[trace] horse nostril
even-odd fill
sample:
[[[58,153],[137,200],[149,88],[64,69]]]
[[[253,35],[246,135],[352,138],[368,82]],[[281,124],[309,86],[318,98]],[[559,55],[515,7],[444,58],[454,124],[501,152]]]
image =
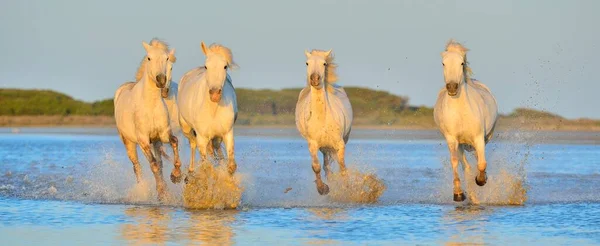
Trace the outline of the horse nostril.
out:
[[[166,82],[166,76],[164,74],[160,74],[156,76],[157,83],[158,82],[162,84]]]
[[[457,91],[458,87],[458,83],[455,83],[454,82],[446,84],[446,88],[448,91],[449,92],[453,93]]]
[[[311,74],[310,79],[312,81],[316,81],[320,80],[320,75],[318,74]]]

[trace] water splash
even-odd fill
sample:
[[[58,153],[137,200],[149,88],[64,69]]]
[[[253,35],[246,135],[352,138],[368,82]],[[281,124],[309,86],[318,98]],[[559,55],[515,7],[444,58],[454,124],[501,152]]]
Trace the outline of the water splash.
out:
[[[229,174],[225,165],[214,166],[208,162],[204,162],[194,173],[188,175],[188,182],[185,186],[183,194],[184,201],[183,204],[185,208],[204,209],[235,209],[240,204],[243,188],[240,184],[241,179],[239,174],[232,176]]]
[[[329,198],[335,202],[350,203],[375,203],[386,189],[385,185],[373,172],[362,172],[355,169],[347,169],[344,174],[337,172],[333,173],[327,178],[330,188]]]

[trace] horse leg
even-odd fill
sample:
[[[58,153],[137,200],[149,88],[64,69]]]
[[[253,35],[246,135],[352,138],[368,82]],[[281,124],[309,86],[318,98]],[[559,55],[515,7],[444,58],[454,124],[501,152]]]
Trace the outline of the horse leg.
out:
[[[193,174],[194,168],[194,162],[196,146],[196,134],[191,126],[181,117],[179,117],[179,119],[181,130],[184,135],[188,140],[190,145],[191,152],[190,153],[190,163],[188,168],[188,172]]]
[[[337,155],[337,160],[339,165],[340,171],[341,174],[344,175],[346,174],[345,155],[345,143],[344,141],[340,141],[339,145],[338,143],[338,148],[336,149]]]
[[[459,154],[458,151],[459,145],[457,140],[455,139],[447,139],[447,142],[451,158],[451,163],[453,171],[453,175],[454,193],[453,191],[454,197],[454,201],[459,202],[463,202],[466,198],[462,190],[458,173]]]
[[[326,180],[331,174],[330,164],[331,158],[331,152],[323,148],[320,149],[320,150],[323,155],[323,166],[325,173]]]
[[[169,132],[169,141],[173,150],[174,156],[174,160],[173,165],[174,163],[174,168],[171,173],[170,178],[172,182],[173,183],[177,183],[181,182],[181,165],[178,148],[178,141],[177,137],[174,136],[170,130]]]
[[[201,163],[203,163],[207,161],[207,153],[209,140],[204,137],[200,136],[196,136],[195,145],[198,150],[200,153],[200,159]]]
[[[219,161],[220,164],[221,162],[221,161],[225,159],[222,148],[221,147],[221,142],[224,141],[220,138],[214,138],[212,141],[212,145],[214,153],[214,158]]]
[[[481,137],[476,139],[475,144],[476,156],[477,154],[478,167],[479,173],[475,180],[477,185],[481,186],[485,185],[487,181],[487,177],[486,170],[487,164],[485,156],[485,141],[483,137]]]
[[[318,191],[320,195],[325,195],[329,193],[329,189],[328,185],[323,182],[321,178],[320,171],[321,173],[321,166],[318,159],[318,155],[317,153],[318,149],[319,149],[317,144],[313,142],[309,142],[309,149],[312,159],[312,168],[315,174],[316,178],[317,191]]]
[[[150,144],[148,139],[139,139],[138,137],[139,144],[142,150],[142,151],[148,160],[150,164],[152,172],[155,173],[155,180],[156,178],[156,174],[160,169],[156,159],[153,154],[151,149]],[[159,200],[163,200],[165,197],[166,193],[164,184],[160,183],[158,179],[157,178],[156,187],[157,191]]]
[[[162,146],[162,142],[158,141],[157,141],[153,143],[153,145],[154,155],[156,159],[155,166],[152,167],[152,171],[154,175],[158,194],[159,196],[159,200],[164,201],[166,197],[166,184],[163,177],[163,164],[162,159],[160,154],[160,150]]]
[[[141,166],[138,159],[137,152],[137,147],[135,143],[126,139],[122,136],[121,137],[122,139],[126,148],[127,153],[129,158],[133,165],[134,173],[135,174],[137,183],[140,183],[142,180],[142,175]]]
[[[465,173],[464,177],[466,181],[468,179],[467,178],[471,177],[471,167],[469,163],[468,164],[467,156],[464,150],[464,146],[459,145],[458,150],[459,157],[463,165]],[[470,182],[466,182],[466,186],[467,194],[469,197],[472,203],[478,204],[479,202],[474,193],[474,191]]]
[[[233,129],[232,129],[227,133],[226,133],[223,139],[224,142],[226,146],[228,165],[228,171],[232,176],[235,172],[237,168],[237,164],[235,160],[234,145],[234,136]]]

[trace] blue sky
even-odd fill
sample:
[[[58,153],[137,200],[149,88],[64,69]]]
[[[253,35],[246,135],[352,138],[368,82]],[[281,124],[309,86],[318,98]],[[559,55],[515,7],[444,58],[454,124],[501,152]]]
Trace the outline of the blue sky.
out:
[[[342,1],[322,0],[284,1],[278,0],[260,1],[153,1],[5,0],[0,2],[0,87],[53,89],[87,101],[110,98],[121,83],[132,80],[141,57],[145,54],[141,42],[157,37],[164,39],[177,50],[178,60],[174,67],[174,79],[178,80],[183,73],[203,63],[204,57],[199,46],[201,39],[208,43],[219,42],[231,48],[240,69],[231,73],[236,87],[277,89],[303,86],[305,82],[304,49],[333,49],[339,63],[340,85],[370,87],[409,97],[411,104],[432,106],[443,83],[440,55],[448,38],[455,38],[471,49],[469,57],[476,78],[487,84],[495,94],[502,114],[522,106],[548,110],[570,118],[600,118],[600,84],[595,73],[600,67],[600,34],[596,25],[600,22],[600,1],[484,1],[480,0],[448,1],[437,0],[419,1]]]

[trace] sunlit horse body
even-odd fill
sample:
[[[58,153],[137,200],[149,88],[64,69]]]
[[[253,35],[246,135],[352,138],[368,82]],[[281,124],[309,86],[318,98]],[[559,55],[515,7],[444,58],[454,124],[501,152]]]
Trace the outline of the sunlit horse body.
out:
[[[222,141],[226,147],[229,173],[233,174],[237,167],[234,154],[234,144],[233,125],[237,118],[237,100],[234,88],[227,70],[236,66],[230,50],[222,45],[213,44],[208,48],[202,41],[201,48],[206,57],[205,66],[192,69],[185,74],[180,80],[177,104],[180,116],[180,124],[182,132],[189,140],[192,153],[188,172],[193,172],[194,168],[195,148],[199,151],[203,162],[207,160],[207,153],[213,154],[218,158],[222,159],[223,155],[220,149]]]
[[[475,181],[479,186],[483,186],[487,181],[486,169],[485,146],[492,138],[498,115],[497,103],[489,88],[480,82],[470,78],[471,70],[468,66],[467,57],[467,48],[452,40],[447,43],[446,49],[442,54],[442,61],[446,86],[440,91],[434,109],[434,117],[435,121],[446,140],[450,153],[454,179],[454,201],[465,201],[465,196],[462,190],[458,173],[458,162],[462,161],[467,173],[470,173],[470,167],[464,152],[475,150],[477,159],[479,172]]]
[[[333,57],[330,51],[313,50],[312,52],[305,51],[307,59],[307,86],[300,92],[295,111],[296,125],[300,133],[307,141],[312,160],[312,167],[316,177],[316,184],[318,193],[325,196],[329,191],[329,187],[321,180],[321,166],[318,159],[318,150],[324,155],[323,166],[327,178],[331,171],[329,166],[331,159],[335,154],[342,174],[346,171],[345,162],[345,146],[349,138],[353,116],[352,107],[345,91],[341,86],[334,84],[337,80],[337,76],[335,72],[337,65],[333,63]]]
[[[136,145],[139,145],[149,162],[156,181],[156,187],[159,199],[164,199],[166,195],[166,185],[162,176],[162,162],[160,152],[160,146],[164,143],[170,143],[174,153],[174,168],[171,174],[171,180],[178,183],[181,178],[180,163],[178,149],[178,141],[170,129],[168,112],[160,90],[166,86],[169,63],[169,58],[174,57],[174,50],[169,51],[157,44],[152,45],[142,42],[147,53],[141,65],[144,67],[141,78],[136,82],[129,82],[124,84],[117,89],[114,99],[115,111],[115,117],[117,128],[134,168],[134,172],[138,183],[142,181],[141,167],[138,160]]]
[[[176,61],[176,57],[173,52],[169,57],[167,65],[167,81],[165,87],[161,89],[161,94],[167,107],[169,114],[170,127],[174,135],[178,134],[180,130],[179,123],[179,115],[177,107],[177,102],[178,84],[172,81],[172,71],[173,65]],[[161,48],[170,53],[169,47],[166,43],[157,39],[153,39],[150,43],[151,46],[156,46]],[[142,65],[139,68],[136,74],[135,81],[140,81],[144,74],[144,70],[145,66],[143,64],[147,62],[147,57],[144,57],[141,62]]]

